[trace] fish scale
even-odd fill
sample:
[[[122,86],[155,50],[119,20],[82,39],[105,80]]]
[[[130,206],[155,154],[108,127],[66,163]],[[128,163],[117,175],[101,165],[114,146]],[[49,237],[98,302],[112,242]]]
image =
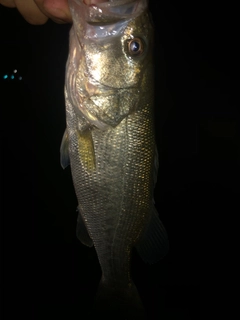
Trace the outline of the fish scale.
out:
[[[70,159],[72,176],[79,206],[77,237],[88,246],[94,244],[102,271],[100,286],[102,290],[101,298],[118,298],[120,302],[133,301],[139,306],[140,300],[130,274],[131,249],[135,246],[143,260],[149,263],[155,262],[166,254],[168,247],[167,235],[154,206],[153,193],[157,172],[157,153],[155,143],[153,120],[153,65],[152,60],[153,30],[147,9],[147,2],[143,0],[118,0],[99,4],[99,7],[88,7],[80,0],[68,0],[73,18],[73,27],[70,33],[70,48],[66,71],[65,95],[67,127],[61,146],[61,161],[64,168]],[[137,41],[137,48],[144,48],[137,54],[129,51],[129,41]],[[103,32],[104,28],[109,28],[110,32]],[[119,15],[124,11],[124,19]],[[104,22],[101,27],[101,14]],[[113,5],[115,10],[111,11]]]

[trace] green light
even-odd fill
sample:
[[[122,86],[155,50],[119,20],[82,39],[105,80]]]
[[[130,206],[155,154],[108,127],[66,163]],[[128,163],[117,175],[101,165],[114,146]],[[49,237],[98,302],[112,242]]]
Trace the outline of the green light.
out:
[[[3,79],[7,79],[8,77],[8,75],[4,75],[3,78]]]
[[[14,79],[14,75],[11,75],[11,79]]]

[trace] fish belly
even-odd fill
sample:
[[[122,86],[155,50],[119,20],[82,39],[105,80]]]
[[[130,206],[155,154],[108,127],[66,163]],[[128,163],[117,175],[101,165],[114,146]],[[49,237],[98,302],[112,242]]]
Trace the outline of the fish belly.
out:
[[[131,249],[137,242],[142,231],[149,220],[152,204],[154,152],[155,148],[152,121],[150,110],[146,107],[125,118],[117,127],[105,130],[93,129],[91,135],[94,153],[95,166],[88,166],[81,160],[82,154],[77,131],[77,119],[76,115],[67,118],[70,141],[70,158],[72,175],[79,206],[79,210],[86,227],[95,247],[103,274],[103,280],[113,284],[125,284],[131,282],[129,273]]]

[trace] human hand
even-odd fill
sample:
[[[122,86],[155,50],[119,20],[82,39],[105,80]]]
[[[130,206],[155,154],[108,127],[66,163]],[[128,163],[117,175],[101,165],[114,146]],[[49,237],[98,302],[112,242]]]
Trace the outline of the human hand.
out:
[[[49,18],[58,23],[67,23],[72,22],[72,20],[68,4],[68,0],[0,0],[0,4],[5,5],[3,6],[14,8],[16,7],[25,19],[27,21],[32,24],[37,25],[46,23]],[[85,4],[90,5],[109,1],[107,0],[84,0]]]

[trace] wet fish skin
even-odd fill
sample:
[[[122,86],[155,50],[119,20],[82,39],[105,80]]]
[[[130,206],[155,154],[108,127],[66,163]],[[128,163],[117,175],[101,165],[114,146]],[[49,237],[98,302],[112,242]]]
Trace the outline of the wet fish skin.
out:
[[[136,304],[141,303],[130,275],[130,264],[132,247],[136,246],[143,259],[152,263],[167,252],[168,242],[166,232],[158,217],[153,200],[153,191],[157,173],[157,153],[155,143],[153,120],[153,112],[154,94],[152,50],[153,42],[153,29],[147,8],[147,2],[143,0],[128,1],[123,0],[102,4],[95,8],[84,5],[82,1],[69,0],[73,18],[73,26],[70,33],[70,50],[67,65],[65,90],[67,129],[61,147],[63,167],[70,160],[73,181],[79,205],[78,232],[78,238],[86,245],[95,247],[102,271],[102,277],[100,285],[100,295],[102,300],[120,296],[127,300],[134,297]],[[133,40],[133,47],[141,48],[141,52],[135,55],[129,48]],[[121,4],[133,12],[120,15]]]

